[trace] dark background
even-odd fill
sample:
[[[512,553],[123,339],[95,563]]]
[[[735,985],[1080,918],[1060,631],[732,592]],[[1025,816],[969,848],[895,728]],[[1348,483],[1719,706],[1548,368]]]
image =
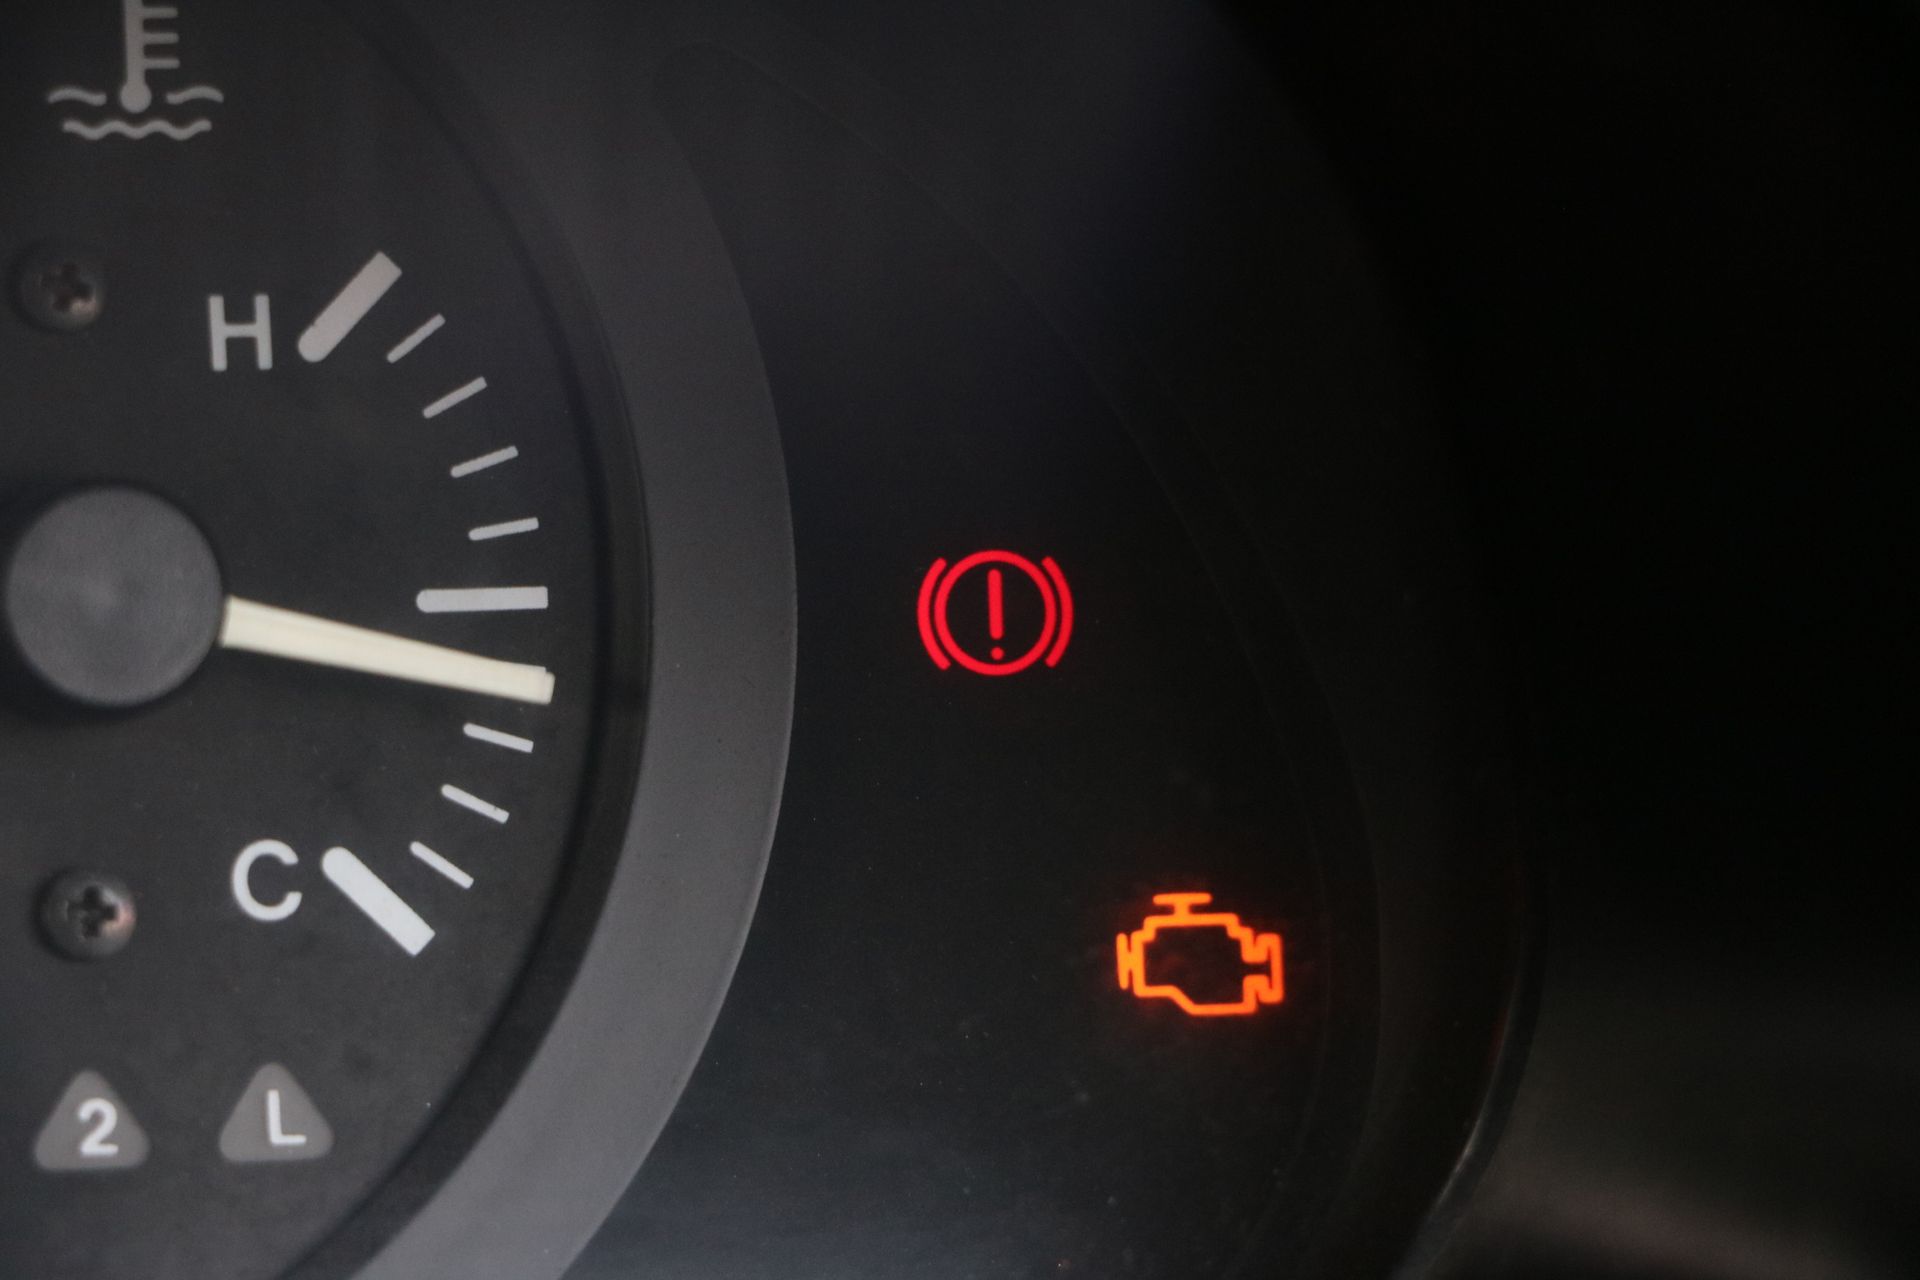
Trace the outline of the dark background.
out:
[[[1515,5],[1239,4],[1236,9],[1342,181],[1422,343],[1522,724],[1533,850],[1549,908],[1539,1021],[1510,1122],[1444,1256],[1446,1275],[1781,1277],[1911,1275],[1920,1261],[1914,1133],[1920,1113],[1920,1038],[1910,831],[1911,715],[1895,692],[1912,639],[1897,617],[1911,592],[1907,441],[1920,408],[1914,16],[1910,9],[1808,3]]]
[[[1408,1270],[1445,1277],[1870,1278],[1916,1271],[1920,1034],[1901,776],[1912,754],[1899,687],[1908,471],[1896,449],[1915,417],[1919,203],[1913,22],[1896,9],[1814,3],[1501,5],[1332,3],[898,5],[877,0],[790,0],[768,40],[840,59],[809,105],[839,116],[877,87],[899,111],[897,150],[961,139],[939,197],[991,187],[1020,202],[1001,257],[1030,268],[1036,244],[1199,418],[1256,403],[1265,377],[1365,411],[1286,418],[1287,434],[1398,413],[1390,358],[1374,380],[1311,382],[1350,350],[1309,308],[1261,308],[1349,270],[1300,253],[1246,192],[1298,176],[1257,117],[1270,91],[1297,113],[1332,175],[1409,342],[1426,432],[1465,535],[1478,594],[1511,734],[1539,945],[1509,1077]],[[762,918],[703,1068],[647,1169],[578,1273],[615,1276],[660,1266],[659,1240],[709,1238],[757,1256],[727,1274],[790,1274],[834,1265],[815,1229],[866,1260],[922,1248],[920,1273],[990,1274],[941,1240],[952,1202],[912,1201],[913,1180],[877,1180],[852,1199],[820,1175],[838,1152],[861,1155],[858,1104],[846,1131],[785,1130],[785,1160],[771,1164],[738,1101],[797,1080],[756,1031],[848,1000],[802,989],[821,952],[790,966],[776,945],[821,921],[768,909],[798,900],[800,864],[777,849]],[[752,297],[782,418],[793,426],[794,378],[820,362],[782,358],[779,335],[817,340],[819,299],[764,274]],[[840,1100],[880,1101],[853,1022],[820,1019]],[[904,1222],[930,1238],[876,1251],[877,1222]],[[758,180],[805,168],[790,145],[750,170]],[[760,1212],[770,1189],[839,1216]],[[1171,34],[1102,41],[1106,14]],[[1246,47],[1220,53],[1211,18],[1233,22]],[[1247,49],[1265,64],[1258,93],[1237,78]],[[825,635],[802,601],[802,656]],[[778,234],[773,204],[738,202]]]

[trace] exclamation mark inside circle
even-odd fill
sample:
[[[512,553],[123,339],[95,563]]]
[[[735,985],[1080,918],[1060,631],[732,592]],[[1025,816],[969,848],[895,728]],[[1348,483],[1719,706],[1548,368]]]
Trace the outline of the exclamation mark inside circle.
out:
[[[1074,604],[1065,576],[1051,557],[1036,561],[1010,551],[984,549],[953,563],[938,557],[920,581],[916,616],[921,642],[934,665],[944,671],[956,665],[981,676],[1012,676],[1042,662],[1049,667],[1058,666],[1074,629]],[[1010,621],[1006,615],[1007,577],[1032,583],[1039,610],[1023,604]],[[978,627],[976,570],[986,576],[988,637],[982,637]],[[953,632],[952,608],[961,600],[974,602],[961,610],[975,648],[963,645]]]
[[[991,638],[997,642],[1005,637],[1003,572],[996,567],[988,570],[987,579],[989,626]],[[990,651],[993,659],[997,661],[1004,659],[1006,650],[996,642]]]

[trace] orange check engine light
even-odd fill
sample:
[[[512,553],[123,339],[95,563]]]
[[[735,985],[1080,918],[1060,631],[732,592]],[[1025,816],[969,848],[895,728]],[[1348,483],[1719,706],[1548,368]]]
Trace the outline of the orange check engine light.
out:
[[[1249,1016],[1262,1006],[1280,1004],[1284,997],[1282,938],[1277,932],[1258,932],[1243,924],[1236,913],[1194,911],[1212,902],[1211,893],[1169,893],[1154,896],[1155,905],[1171,908],[1170,913],[1147,916],[1140,928],[1116,937],[1117,974],[1121,991],[1131,990],[1138,999],[1168,999],[1192,1017]],[[1242,961],[1261,970],[1241,977],[1241,999],[1234,1002],[1198,1002],[1177,984],[1155,984],[1148,980],[1148,953],[1159,933],[1178,929],[1219,929],[1239,945]]]

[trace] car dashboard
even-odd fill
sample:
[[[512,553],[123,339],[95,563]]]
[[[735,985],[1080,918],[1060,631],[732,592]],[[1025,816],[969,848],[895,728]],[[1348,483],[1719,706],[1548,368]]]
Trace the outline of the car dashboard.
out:
[[[1251,4],[1233,0],[564,0],[79,0],[14,5],[0,67],[0,901],[0,1276],[34,1280],[900,1280],[1361,1277],[1401,1280],[1876,1280],[1913,1274],[1920,1021],[1898,802],[1899,437],[1915,408],[1915,31],[1904,7]]]

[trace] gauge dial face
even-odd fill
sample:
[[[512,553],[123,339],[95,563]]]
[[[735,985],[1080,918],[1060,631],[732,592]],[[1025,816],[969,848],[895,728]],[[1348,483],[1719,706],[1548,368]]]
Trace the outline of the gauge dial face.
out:
[[[355,28],[323,5],[102,5],[39,5],[0,48],[6,123],[0,133],[0,226],[13,302],[0,324],[0,498],[6,653],[0,684],[0,902],[39,928],[0,930],[1,1145],[0,1270],[10,1275],[266,1276],[280,1273],[337,1226],[422,1136],[495,1024],[530,954],[593,797],[590,768],[637,657],[612,620],[639,613],[637,580],[610,570],[606,522],[637,504],[632,464],[592,426],[542,279],[467,152]]]

